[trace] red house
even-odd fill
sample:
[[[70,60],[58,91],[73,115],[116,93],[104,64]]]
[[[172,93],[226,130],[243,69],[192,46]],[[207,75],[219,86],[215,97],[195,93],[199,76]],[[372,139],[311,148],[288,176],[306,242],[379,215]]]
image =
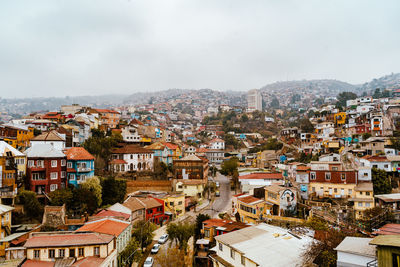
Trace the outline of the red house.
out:
[[[25,151],[27,158],[27,179],[29,183],[28,189],[37,193],[38,196],[42,196],[60,188],[65,188],[67,184],[66,169],[66,155],[49,144],[38,144],[31,147]]]
[[[146,197],[130,195],[125,201],[123,205],[130,208],[135,207],[144,209],[144,218],[146,221],[150,221],[156,224],[162,224],[166,221],[168,220],[169,216],[165,215],[164,212],[164,201],[150,196],[144,196]]]
[[[355,126],[356,132],[356,134],[370,133],[371,131],[371,125],[368,123],[363,123],[365,124],[360,124]]]

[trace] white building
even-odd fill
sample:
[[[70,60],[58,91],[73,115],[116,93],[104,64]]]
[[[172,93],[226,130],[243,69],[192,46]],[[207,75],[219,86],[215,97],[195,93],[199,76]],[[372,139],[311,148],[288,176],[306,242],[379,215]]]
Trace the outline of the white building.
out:
[[[210,255],[214,267],[219,266],[238,266],[255,267],[272,266],[277,267],[298,266],[302,266],[304,252],[313,241],[312,237],[304,236],[297,236],[291,235],[287,229],[282,228],[275,226],[262,223],[255,226],[253,226],[221,235],[215,237],[216,243],[216,247],[212,248],[216,253]]]
[[[65,142],[66,144],[65,134],[61,134],[56,131],[52,130],[54,131],[45,132],[37,136],[30,141],[31,147],[33,147],[36,145],[49,144],[53,146],[56,150],[61,151],[65,149]]]
[[[110,169],[115,172],[141,171],[153,171],[153,164],[154,162],[153,151],[136,145],[130,144],[123,147],[112,150],[112,159],[110,163]]]
[[[335,249],[337,252],[337,267],[363,267],[367,266],[367,263],[374,261],[376,258],[376,247],[373,245],[369,245],[369,242],[372,241],[372,238],[352,237],[346,237]]]
[[[262,111],[262,97],[260,92],[258,89],[248,90],[247,100],[248,104],[248,112],[252,112],[258,110],[258,111]]]
[[[133,143],[139,143],[141,140],[142,139],[138,132],[137,128],[133,126],[127,126],[121,129],[121,134],[124,142]]]
[[[209,142],[209,147],[210,149],[223,150],[225,149],[225,141],[221,139],[217,138],[214,139]]]

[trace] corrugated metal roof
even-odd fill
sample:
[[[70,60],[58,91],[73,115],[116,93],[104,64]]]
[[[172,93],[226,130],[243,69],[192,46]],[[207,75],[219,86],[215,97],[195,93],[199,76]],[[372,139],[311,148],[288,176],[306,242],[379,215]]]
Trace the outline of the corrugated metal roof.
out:
[[[345,237],[345,238],[335,249],[335,250],[343,252],[365,256],[370,256],[374,257],[376,248],[374,245],[369,245],[373,238],[353,237]]]
[[[25,155],[26,154],[28,158],[51,158],[66,157],[65,154],[58,150],[53,147],[52,145],[48,144],[38,144],[31,147],[25,151]]]

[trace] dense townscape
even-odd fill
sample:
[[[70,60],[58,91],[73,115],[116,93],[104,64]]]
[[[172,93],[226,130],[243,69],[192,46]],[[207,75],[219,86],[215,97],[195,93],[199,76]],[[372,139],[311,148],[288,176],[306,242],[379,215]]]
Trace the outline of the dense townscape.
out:
[[[204,90],[176,91],[171,97],[167,94],[151,95],[142,103],[121,103],[96,107],[78,104],[64,104],[53,110],[30,111],[25,114],[2,107],[0,130],[0,256],[3,266],[287,266],[392,266],[388,263],[400,262],[400,83],[381,83],[381,88],[372,88],[366,84],[357,89],[349,86],[333,89],[329,88],[339,84],[326,81],[285,83],[285,89],[273,89],[282,84],[272,84],[269,89],[253,89],[244,94]],[[391,80],[398,75],[390,75],[382,80]]]

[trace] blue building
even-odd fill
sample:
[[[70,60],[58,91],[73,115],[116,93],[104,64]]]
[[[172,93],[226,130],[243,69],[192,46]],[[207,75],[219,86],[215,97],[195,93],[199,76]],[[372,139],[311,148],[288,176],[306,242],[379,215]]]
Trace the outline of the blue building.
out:
[[[94,157],[86,150],[82,147],[75,147],[64,150],[67,157],[67,175],[68,183],[77,186],[85,181],[89,178],[94,176]]]

